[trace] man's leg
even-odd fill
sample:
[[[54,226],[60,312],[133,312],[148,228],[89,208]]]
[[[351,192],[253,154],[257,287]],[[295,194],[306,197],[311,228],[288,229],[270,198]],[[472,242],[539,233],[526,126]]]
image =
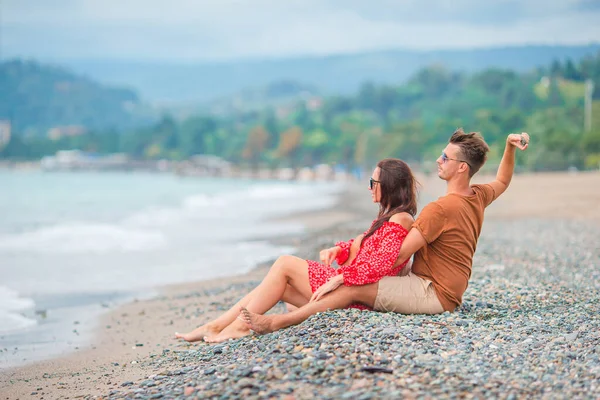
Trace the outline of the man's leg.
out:
[[[347,307],[351,304],[356,303],[361,303],[370,307],[374,306],[379,284],[376,283],[367,285],[347,287],[343,285],[317,302],[310,302],[294,311],[286,314],[270,315],[262,315],[250,312],[245,308],[241,307],[241,316],[249,327],[255,332],[259,334],[265,334],[303,322],[312,315],[332,309],[339,309]]]

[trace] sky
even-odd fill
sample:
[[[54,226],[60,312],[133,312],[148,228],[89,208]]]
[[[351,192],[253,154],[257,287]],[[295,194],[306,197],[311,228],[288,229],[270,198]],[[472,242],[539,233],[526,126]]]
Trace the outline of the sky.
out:
[[[262,0],[0,0],[0,58],[22,57],[56,61],[85,59],[152,60],[187,62],[245,59],[282,58],[297,56],[338,54],[387,49],[433,50],[477,48],[532,44],[577,44],[600,43],[600,0],[489,0]]]

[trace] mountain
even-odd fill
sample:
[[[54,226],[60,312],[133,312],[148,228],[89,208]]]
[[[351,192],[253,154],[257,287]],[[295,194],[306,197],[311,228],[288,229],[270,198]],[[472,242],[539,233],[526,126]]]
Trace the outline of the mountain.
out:
[[[87,78],[75,74],[64,68],[46,65],[31,61],[13,60],[0,63],[0,120],[9,120],[14,132],[35,135],[44,135],[54,129],[55,134],[70,134],[75,135],[87,130],[97,130],[130,127],[143,123],[146,119],[140,115],[141,105],[138,94],[132,89],[105,86]]]
[[[309,101],[321,101],[318,99],[322,94],[316,87],[289,80],[273,81],[265,86],[249,87],[241,90],[231,95],[222,96],[208,101],[192,103],[164,105],[156,108],[161,109],[179,119],[183,119],[197,114],[230,115],[237,112],[259,111],[269,107],[275,107],[290,106],[296,103],[300,100]]]
[[[275,81],[294,81],[317,87],[323,94],[345,94],[353,92],[364,82],[400,84],[422,67],[434,64],[441,64],[453,70],[472,72],[491,67],[525,71],[548,65],[555,60],[571,59],[575,61],[600,51],[600,43],[581,46],[527,46],[463,50],[418,51],[398,50],[360,53],[356,54],[264,60],[244,60],[198,64],[180,64],[168,61],[162,62],[93,60],[70,61],[65,63],[71,68],[107,84],[128,85],[136,88],[144,99],[160,103],[204,102],[227,96],[232,96],[249,87],[261,87]]]

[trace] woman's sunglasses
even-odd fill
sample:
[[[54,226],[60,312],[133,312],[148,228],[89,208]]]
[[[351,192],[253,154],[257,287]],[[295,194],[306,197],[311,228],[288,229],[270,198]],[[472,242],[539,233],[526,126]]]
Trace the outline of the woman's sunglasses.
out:
[[[380,181],[375,180],[372,178],[370,178],[369,182],[369,186],[372,191],[373,188],[375,183],[380,183]]]

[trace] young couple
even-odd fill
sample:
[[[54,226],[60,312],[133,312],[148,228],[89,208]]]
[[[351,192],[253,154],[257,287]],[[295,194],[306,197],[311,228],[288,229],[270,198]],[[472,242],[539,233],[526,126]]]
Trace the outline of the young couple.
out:
[[[530,141],[526,133],[508,135],[505,150],[495,180],[487,184],[471,184],[470,180],[486,161],[488,147],[479,133],[466,133],[460,128],[452,136],[437,161],[438,176],[447,182],[447,194],[424,207],[416,221],[416,181],[405,162],[395,159],[386,159],[379,162],[372,175],[369,187],[373,201],[380,204],[378,216],[367,231],[356,238],[320,252],[320,263],[291,256],[282,256],[273,265],[261,284],[218,318],[186,334],[176,334],[176,337],[192,342],[202,340],[213,343],[248,335],[252,331],[262,334],[300,323],[315,313],[333,309],[350,307],[408,314],[435,314],[452,311],[461,304],[471,273],[472,262],[484,217],[484,209],[507,189],[513,176],[516,149],[526,150]],[[279,315],[263,315],[281,300],[298,307],[295,311]],[[414,255],[412,268],[406,268],[409,258]],[[337,269],[331,267],[334,260],[341,266]]]

